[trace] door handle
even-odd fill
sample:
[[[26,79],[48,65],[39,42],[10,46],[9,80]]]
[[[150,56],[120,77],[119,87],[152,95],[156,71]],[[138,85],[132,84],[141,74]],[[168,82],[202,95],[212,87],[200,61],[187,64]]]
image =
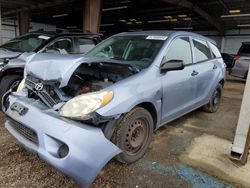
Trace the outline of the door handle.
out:
[[[217,65],[214,65],[213,68],[214,70],[217,69]]]
[[[195,76],[199,74],[197,71],[193,70],[192,74],[191,75],[191,76]]]

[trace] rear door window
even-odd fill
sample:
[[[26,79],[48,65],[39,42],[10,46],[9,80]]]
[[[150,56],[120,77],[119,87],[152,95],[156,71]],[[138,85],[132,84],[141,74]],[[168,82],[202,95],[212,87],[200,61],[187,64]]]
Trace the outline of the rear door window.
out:
[[[189,37],[181,37],[176,39],[171,43],[169,48],[168,49],[167,53],[165,57],[165,61],[174,60],[183,60],[183,61],[185,65],[190,64],[192,64],[192,57],[191,46],[190,42]]]
[[[197,62],[205,61],[206,60],[211,59],[211,52],[206,41],[198,39],[193,39],[194,49],[194,53],[196,61]]]

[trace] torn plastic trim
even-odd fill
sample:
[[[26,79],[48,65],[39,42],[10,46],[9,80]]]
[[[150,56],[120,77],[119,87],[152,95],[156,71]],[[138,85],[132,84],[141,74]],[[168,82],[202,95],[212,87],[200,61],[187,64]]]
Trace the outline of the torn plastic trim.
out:
[[[109,140],[111,140],[113,134],[115,130],[117,123],[119,123],[121,115],[117,115],[111,116],[106,117],[102,116],[96,112],[94,112],[92,117],[92,122],[95,126],[99,126],[101,127],[105,137]]]
[[[39,157],[72,178],[79,182],[82,186],[87,187],[92,183],[97,175],[106,163],[116,155],[122,152],[121,150],[107,139],[105,137],[101,129],[92,126],[60,117],[53,109],[47,109],[38,101],[33,100],[26,97],[16,95],[12,93],[8,97],[10,105],[5,113],[12,119],[29,128],[35,131],[38,137],[39,144],[37,149],[32,148],[28,143],[32,143],[20,135],[18,131],[14,132],[9,132],[26,148],[32,150],[37,153]],[[56,139],[65,144],[69,147],[69,154],[65,157],[59,159],[49,152],[57,149]],[[15,111],[11,110],[10,107],[14,103],[18,103],[26,107],[28,110],[24,115],[20,115]],[[5,125],[8,130],[11,125],[7,119]]]
[[[91,116],[92,116],[91,122],[95,125],[98,125],[102,123],[106,123],[110,121],[118,119],[120,116],[120,115],[107,116],[103,116],[97,113],[98,112],[93,112]]]

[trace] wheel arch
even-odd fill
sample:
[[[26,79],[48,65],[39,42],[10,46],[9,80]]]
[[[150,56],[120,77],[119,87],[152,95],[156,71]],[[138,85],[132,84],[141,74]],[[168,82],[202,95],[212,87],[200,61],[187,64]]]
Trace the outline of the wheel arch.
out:
[[[225,80],[223,79],[222,78],[219,82],[219,84],[223,85],[221,86],[224,87]]]
[[[141,107],[145,109],[151,114],[153,121],[154,125],[154,129],[156,129],[157,125],[158,118],[156,109],[153,103],[149,102],[143,102],[139,104],[134,107]]]
[[[24,69],[22,68],[14,68],[12,69],[8,69],[4,71],[2,77],[9,75],[18,75],[23,76]]]
[[[102,128],[104,134],[107,139],[111,139],[112,136],[116,127],[116,124],[121,120],[124,115],[133,109],[137,107],[139,107],[143,108],[148,111],[151,115],[153,120],[153,129],[155,130],[157,128],[158,118],[157,112],[156,108],[153,103],[149,102],[141,102],[136,105],[127,112],[122,114],[120,114],[118,119],[109,121],[107,123],[106,122]]]

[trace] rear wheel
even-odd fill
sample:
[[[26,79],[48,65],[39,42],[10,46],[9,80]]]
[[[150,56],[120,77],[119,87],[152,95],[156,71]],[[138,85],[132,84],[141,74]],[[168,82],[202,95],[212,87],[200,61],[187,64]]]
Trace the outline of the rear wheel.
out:
[[[153,129],[153,120],[151,115],[148,111],[143,108],[139,107],[137,107],[130,112],[125,115],[118,124],[112,137],[112,142],[118,146],[123,152],[116,157],[117,160],[123,163],[132,163],[142,158],[146,151],[148,147],[152,137]]]
[[[203,107],[203,110],[207,112],[213,113],[217,111],[220,105],[222,96],[222,86],[220,83],[216,88],[212,95],[208,104]]]
[[[1,101],[0,105],[1,109],[0,110],[2,109],[2,98],[5,93],[10,89],[13,89],[11,90],[16,91],[23,77],[18,75],[9,75],[4,77],[3,77],[0,83],[0,101]]]

